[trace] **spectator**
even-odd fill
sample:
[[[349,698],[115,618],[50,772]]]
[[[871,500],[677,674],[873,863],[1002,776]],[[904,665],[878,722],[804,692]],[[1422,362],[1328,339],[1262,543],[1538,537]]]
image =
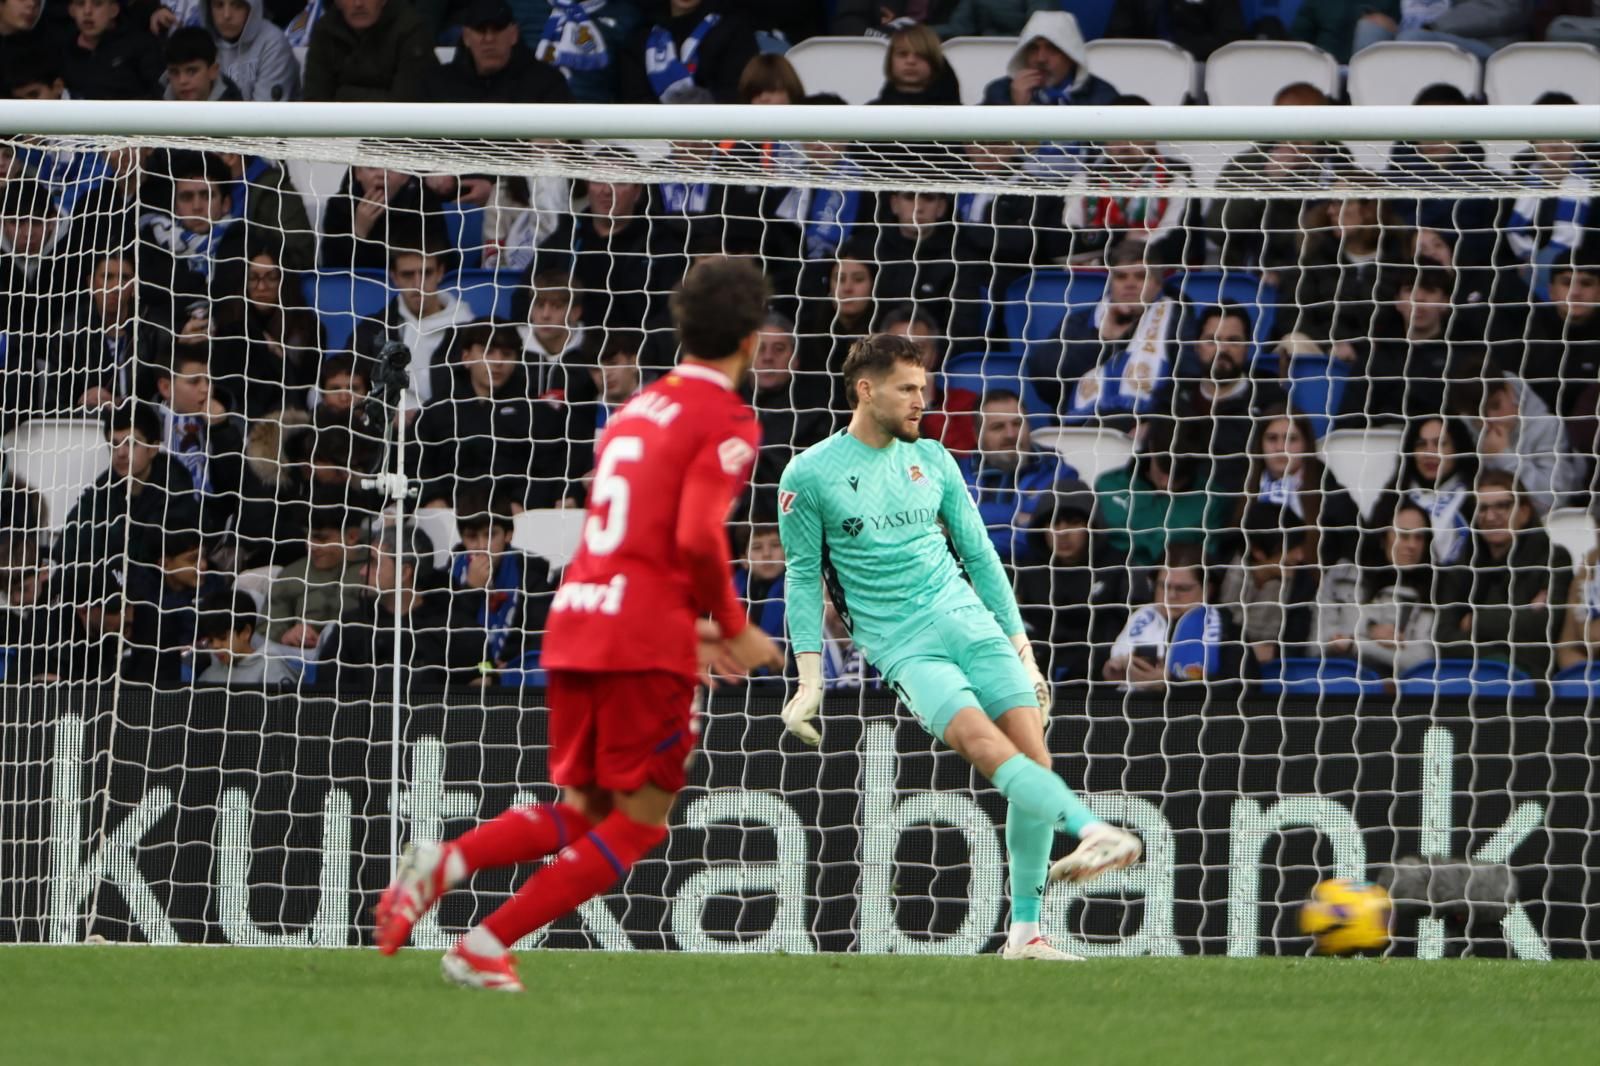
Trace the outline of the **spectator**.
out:
[[[40,18],[44,6],[41,0],[0,0],[0,69],[12,69],[17,62],[29,55],[55,51],[61,46],[55,39],[50,27],[40,27]]]
[[[1028,21],[1037,13],[1056,11],[1057,5],[1048,0],[956,0],[954,6],[948,10],[944,21],[933,27],[940,37],[945,39],[961,36],[979,36],[1012,37],[1020,35]]]
[[[534,396],[522,358],[522,342],[515,329],[478,323],[462,330],[452,361],[436,369],[434,398],[418,419],[417,432],[422,451],[420,470],[423,506],[456,507],[458,498],[476,488],[486,494],[491,483],[520,508],[547,505],[550,486],[559,480],[564,470],[554,453],[538,447],[535,441],[548,441],[560,435],[562,419],[558,408]]]
[[[1163,294],[1161,272],[1146,262],[1144,246],[1127,242],[1112,249],[1107,258],[1109,273],[1104,296],[1096,307],[1073,312],[1064,321],[1062,344],[1031,346],[1025,358],[1024,373],[1033,397],[1027,408],[1040,425],[1058,420],[1071,424],[1091,423],[1128,430],[1142,417],[1166,405],[1178,349],[1177,334],[1181,316],[1178,301]]]
[[[1407,497],[1396,506],[1386,524],[1363,542],[1362,562],[1344,561],[1326,570],[1317,597],[1316,641],[1331,657],[1352,658],[1381,674],[1398,676],[1414,666],[1437,657],[1434,639],[1437,617],[1434,595],[1435,570],[1428,559],[1438,556],[1427,511]]]
[[[1574,416],[1579,408],[1577,402],[1585,388],[1600,379],[1600,230],[1592,230],[1570,257],[1557,261],[1552,267],[1549,299],[1536,305],[1529,320],[1521,361],[1523,379],[1555,413],[1566,419]]]
[[[1054,451],[1042,452],[1033,450],[1017,394],[1008,390],[994,389],[985,394],[980,405],[978,450],[959,459],[960,469],[1002,561],[1015,566],[1027,552],[1028,530],[1034,512],[1062,479],[1076,479],[1076,474]]]
[[[670,0],[665,17],[651,27],[636,47],[641,60],[624,70],[623,98],[627,102],[677,102],[678,95],[695,86],[710,90],[721,104],[737,103],[739,80],[748,62],[759,51],[753,31],[735,6],[716,0]]]
[[[634,4],[625,0],[524,0],[514,6],[522,39],[530,43],[537,58],[559,70],[566,78],[576,101],[587,103],[611,103],[617,98],[620,66],[625,66],[627,61],[618,59],[618,53],[636,32],[641,16]]]
[[[1243,518],[1243,552],[1224,568],[1216,603],[1229,615],[1246,646],[1259,664],[1294,654],[1311,639],[1312,609],[1320,572],[1306,543],[1305,529],[1278,506],[1257,504],[1248,509]]]
[[[238,416],[228,413],[212,393],[206,354],[196,347],[180,345],[173,352],[170,363],[155,367],[154,374],[159,413],[163,424],[162,444],[166,453],[187,470],[199,504],[199,528],[210,534],[224,530],[237,509],[243,471],[244,423]]]
[[[1028,529],[1028,557],[1015,568],[1017,602],[1030,640],[1045,653],[1038,658],[1054,681],[1092,681],[1091,658],[1095,648],[1108,645],[1126,620],[1127,581],[1125,568],[1107,564],[1108,551],[1101,533],[1092,526],[1095,503],[1093,493],[1081,482],[1064,478],[1041,500]]]
[[[830,413],[831,387],[825,375],[797,371],[797,349],[793,322],[779,312],[770,312],[762,325],[752,376],[751,402],[761,428],[761,443],[752,483],[758,488],[776,485],[784,468],[797,452],[818,442],[833,431],[833,419]]]
[[[1591,0],[1571,0],[1566,5],[1560,5],[1557,9],[1566,8],[1565,12],[1555,15],[1545,26],[1542,34],[1534,34],[1539,39],[1552,42],[1567,42],[1584,43],[1600,47],[1600,9],[1596,8]],[[1540,14],[1536,11],[1535,15],[1536,25]]]
[[[1429,141],[1398,141],[1391,147],[1385,177],[1431,189],[1442,186],[1459,190],[1474,189],[1480,194],[1473,198],[1447,197],[1418,199],[1413,205],[1395,204],[1391,214],[1396,218],[1411,214],[1417,225],[1467,234],[1470,251],[1466,258],[1476,259],[1478,245],[1491,252],[1495,238],[1493,228],[1499,204],[1486,194],[1504,179],[1487,165],[1484,148],[1480,141]],[[1424,87],[1413,100],[1415,106],[1467,106],[1470,102],[1460,88],[1448,83],[1437,83]]]
[[[941,441],[949,451],[960,453],[971,452],[977,445],[975,414],[980,396],[973,390],[961,387],[950,387],[942,372],[944,360],[944,340],[937,323],[924,311],[909,304],[899,304],[887,310],[877,324],[878,332],[904,337],[912,342],[922,359],[925,372],[924,409],[920,424],[922,436]]]
[[[265,634],[269,642],[308,659],[317,659],[319,645],[339,618],[359,606],[360,568],[366,551],[362,542],[363,513],[329,497],[317,496],[308,521],[305,556],[287,565],[273,578],[267,594],[268,620]]]
[[[748,619],[781,644],[786,638],[785,605],[785,556],[777,525],[769,520],[751,525],[747,540],[745,556],[733,570],[733,579],[737,594],[746,605]]]
[[[54,377],[50,384],[51,406],[58,411],[82,410],[94,413],[109,405],[120,404],[153,391],[147,366],[142,374],[136,374],[135,352],[143,362],[160,361],[170,342],[159,324],[138,313],[134,258],[131,249],[111,252],[93,259],[83,285],[88,298],[78,303],[78,316],[72,323],[59,365],[48,366]]]
[[[1530,499],[1516,475],[1502,469],[1482,468],[1477,477],[1474,494],[1471,544],[1460,565],[1446,572],[1442,585],[1440,631],[1441,655],[1501,661],[1536,678],[1548,678],[1553,646],[1559,642],[1572,591],[1572,563],[1566,550],[1551,542]]]
[[[268,101],[294,100],[300,96],[300,67],[284,31],[272,22],[264,9],[263,0],[206,0],[204,11],[205,23],[216,43],[222,76],[234,82],[245,100]]]
[[[1357,20],[1374,9],[1366,0],[1313,0],[1299,5],[1288,28],[1289,38],[1312,44],[1331,55],[1342,65],[1349,62]]]
[[[210,333],[207,297],[219,264],[244,258],[247,226],[241,225],[242,208],[226,165],[214,154],[174,150],[168,161],[167,173],[171,176],[170,201],[142,218],[137,252],[141,287],[141,311],[169,324],[174,331],[202,343]]]
[[[326,357],[320,363],[313,407],[314,421],[319,430],[338,427],[349,429],[364,426],[366,417],[365,405],[370,389],[370,381],[363,365],[353,353],[336,353]]]
[[[640,387],[639,355],[645,344],[645,334],[631,330],[609,330],[598,344],[591,342],[592,359],[582,380],[575,374],[569,381],[570,388],[565,408],[566,424],[560,444],[567,449],[566,464],[567,485],[551,487],[559,495],[560,505],[581,502],[585,491],[581,484],[593,469],[595,444],[613,412],[632,397]]]
[[[1539,516],[1548,512],[1567,493],[1577,491],[1583,484],[1583,465],[1571,452],[1562,422],[1520,378],[1496,372],[1492,367],[1478,364],[1450,384],[1450,405],[1472,435],[1481,470],[1500,470],[1516,477],[1527,501]]]
[[[371,546],[361,568],[362,596],[357,608],[347,611],[323,642],[316,683],[355,697],[392,693],[398,629],[401,690],[414,695],[439,693],[470,684],[482,676],[479,667],[484,635],[453,632],[448,590],[435,588],[434,545],[422,530],[408,523],[403,538],[392,525],[386,525]]]
[[[281,245],[280,263],[284,268],[296,271],[310,271],[316,264],[316,232],[310,221],[304,202],[283,168],[268,159],[234,153],[222,153],[218,156],[228,169],[242,204],[239,209],[251,240]]]
[[[257,606],[247,593],[235,590],[210,593],[199,602],[196,647],[209,652],[210,663],[195,679],[199,685],[277,689],[294,686],[298,679],[294,670],[285,658],[267,653],[260,631],[261,625]]]
[[[806,372],[837,374],[851,345],[870,332],[876,313],[875,293],[879,267],[869,244],[859,239],[854,239],[840,248],[837,258],[830,264],[827,279],[827,300],[810,300],[800,322],[801,368]],[[837,395],[841,386],[835,385],[836,409],[843,410],[842,397]]]
[[[397,246],[444,248],[448,243],[442,221],[445,204],[440,195],[416,176],[382,168],[352,166],[338,194],[327,204],[322,223],[321,264],[325,270],[387,270],[391,250]]]
[[[532,392],[537,396],[565,392],[568,368],[581,357],[589,334],[584,324],[584,307],[575,290],[573,276],[559,271],[547,270],[531,276],[529,283],[530,297],[524,318],[526,324],[516,327],[523,342],[524,369],[530,375]]]
[[[1104,37],[1167,40],[1177,45],[1203,63],[1218,47],[1247,37],[1247,31],[1238,0],[1115,0],[1105,30]]]
[[[1542,299],[1547,295],[1549,267],[1569,257],[1580,242],[1593,214],[1593,199],[1591,195],[1597,163],[1575,143],[1562,140],[1537,140],[1512,160],[1512,171],[1518,183],[1556,191],[1554,195],[1529,194],[1504,202],[1494,228],[1502,243],[1499,258],[1521,265],[1534,293]],[[1570,105],[1575,102],[1570,95],[1552,92],[1539,97],[1535,104]]]
[[[953,249],[955,230],[950,218],[951,198],[942,192],[893,192],[886,198],[893,223],[877,229],[874,256],[879,266],[875,291],[879,298],[891,301],[908,301],[928,313],[945,333],[950,317],[950,299],[956,268]]]
[[[914,23],[898,27],[890,37],[884,60],[885,83],[878,96],[872,103],[907,105],[958,105],[962,103],[958,78],[944,57],[937,32],[924,25]]]
[[[67,572],[66,587],[79,587],[80,575],[114,573],[159,563],[162,529],[197,528],[198,516],[193,484],[186,468],[161,449],[161,421],[147,404],[127,402],[101,412],[110,452],[110,466],[82,493],[66,520],[52,549],[55,563]]]
[[[683,271],[682,257],[651,238],[649,188],[638,183],[589,181],[588,186],[588,210],[578,216],[572,241],[572,271],[584,304],[584,321],[591,326],[634,328],[654,318]],[[542,257],[535,260],[535,269],[542,272],[550,266]]]
[[[67,585],[48,625],[56,637],[48,646],[32,648],[32,661],[19,664],[19,675],[33,680],[93,684],[113,681],[119,674],[131,680],[153,677],[156,653],[146,640],[136,640],[134,612],[126,605],[118,571],[113,564],[75,568],[60,582]]]
[[[854,641],[850,628],[845,624],[832,601],[831,595],[825,591],[822,643],[822,670],[824,690],[831,692],[854,692],[882,688],[881,677]]]
[[[425,80],[436,65],[432,33],[408,0],[333,0],[333,9],[325,11],[312,30],[304,67],[304,96],[309,101],[376,102],[420,101]]]
[[[73,99],[65,86],[61,57],[48,51],[16,53],[4,63],[4,90],[10,98],[22,100],[60,100]],[[7,3],[0,3],[0,21],[4,18]],[[8,145],[6,151],[14,152],[18,146]],[[0,36],[0,49],[4,48],[4,38]],[[0,174],[6,169],[0,166]]]
[[[1068,200],[1064,222],[1071,232],[1072,254],[1076,261],[1093,262],[1104,260],[1107,249],[1125,241],[1146,247],[1146,262],[1175,265],[1188,260],[1186,219],[1195,201],[1180,195],[1190,183],[1189,164],[1166,157],[1156,142],[1115,140],[1100,144],[1086,160],[1087,192]],[[1138,96],[1122,95],[1112,102],[1119,106],[1148,106],[1148,101]],[[1125,191],[1131,183],[1142,187],[1139,193],[1129,196]]]
[[[1265,410],[1257,420],[1248,445],[1249,470],[1235,515],[1241,521],[1253,512],[1262,514],[1266,508],[1276,509],[1285,527],[1302,534],[1302,553],[1308,565],[1350,557],[1360,533],[1360,511],[1352,496],[1318,457],[1308,420],[1279,406]]]
[[[452,660],[458,654],[456,644],[464,642],[476,658],[480,675],[475,684],[490,684],[496,672],[508,669],[535,669],[554,587],[546,560],[511,547],[513,509],[520,509],[520,502],[480,485],[463,493],[458,520],[461,544],[451,560]]]
[[[1396,509],[1407,501],[1420,508],[1430,521],[1433,562],[1444,566],[1458,561],[1468,545],[1467,519],[1470,494],[1479,467],[1468,431],[1459,420],[1434,417],[1411,419],[1402,438],[1399,468],[1376,505],[1368,528],[1381,531],[1390,526]]]
[[[1319,200],[1338,176],[1355,168],[1348,150],[1338,142],[1291,141],[1258,144],[1229,161],[1218,181],[1231,187],[1291,189],[1303,193],[1305,198],[1283,197],[1268,199],[1217,197],[1206,211],[1206,226],[1221,266],[1270,271],[1290,267],[1297,263],[1301,232],[1300,221],[1309,200]],[[1274,106],[1327,106],[1331,103],[1320,89],[1301,81],[1282,88],[1274,97]]]
[[[795,68],[783,55],[762,53],[751,58],[741,73],[738,88],[738,102],[744,104],[767,105],[796,105],[804,102],[806,94],[803,84]]]
[[[240,88],[221,69],[218,60],[218,48],[210,33],[198,26],[177,28],[166,40],[163,51],[165,66],[163,99],[191,101],[243,100]]]
[[[862,166],[843,143],[810,140],[788,149],[799,156],[791,162],[816,175],[819,185],[778,190],[770,213],[774,221],[763,247],[768,259],[779,261],[801,259],[801,291],[810,292],[818,267],[834,259],[850,243],[858,225],[872,222],[871,197],[861,191],[865,176]],[[844,101],[831,93],[805,97],[804,103],[811,105],[844,105]]]
[[[1202,564],[1202,551],[1198,545],[1174,545],[1166,551],[1153,580],[1154,601],[1132,611],[1098,671],[1099,679],[1119,683],[1124,690],[1157,694],[1165,692],[1168,684],[1167,660],[1170,652],[1172,629],[1189,610],[1196,608],[1206,610],[1205,568]],[[1238,652],[1237,643],[1228,642],[1235,658]]]
[[[1087,50],[1075,18],[1066,11],[1039,11],[1031,15],[1018,38],[1018,45],[1009,62],[1007,76],[996,79],[986,86],[983,97],[984,104],[1041,105],[1082,105],[1103,106],[1112,102],[1117,94],[1115,88],[1090,73],[1087,64]]]
[[[375,360],[385,344],[396,340],[410,351],[409,388],[411,402],[424,408],[433,398],[449,371],[442,369],[457,348],[460,330],[476,321],[473,310],[453,292],[442,289],[446,258],[436,250],[401,247],[394,248],[390,254],[389,281],[397,295],[386,307],[380,320],[362,320],[355,333],[355,349],[359,354]]]
[[[198,638],[198,616],[196,608],[202,597],[223,587],[220,576],[211,572],[203,551],[199,532],[192,529],[168,530],[161,542],[159,566],[129,571],[128,599],[135,616],[134,630],[141,642],[152,646],[155,654],[153,676],[132,679],[173,688],[188,679]]]
[[[5,181],[0,187],[0,307],[11,324],[3,331],[27,338],[27,343],[49,345],[65,312],[64,304],[82,276],[84,262],[74,246],[82,241],[73,239],[71,221],[63,218],[46,185],[29,175]],[[51,354],[46,348],[39,356],[48,359]]]
[[[478,103],[572,103],[573,94],[561,72],[539,59],[524,45],[510,5],[504,0],[472,0],[461,14],[461,45],[450,63],[430,69],[423,98],[432,101]]]
[[[1379,289],[1380,253],[1384,229],[1380,215],[1380,201],[1359,193],[1376,181],[1353,176],[1337,181],[1329,198],[1308,207],[1305,222],[1306,238],[1299,251],[1298,263],[1281,276],[1281,300],[1297,309],[1291,330],[1348,362],[1356,360],[1360,343],[1373,335]]]
[[[1351,51],[1356,53],[1373,44],[1391,40],[1407,42],[1440,42],[1452,44],[1485,60],[1501,47],[1527,38],[1531,6],[1514,0],[1385,0],[1380,9],[1366,13],[1356,23]]]
[[[304,410],[287,410],[249,424],[245,442],[237,514],[234,524],[235,568],[241,570],[286,563],[300,557],[306,536],[313,474],[311,461],[317,434]]]
[[[264,239],[247,247],[244,260],[222,263],[214,290],[219,298],[215,306],[212,377],[219,391],[230,396],[227,406],[253,421],[284,410],[307,411],[324,347],[324,330],[315,312],[305,301],[299,276],[286,272],[281,263],[282,247],[279,243]]]
[[[1363,367],[1359,360],[1340,401],[1340,424],[1359,426],[1441,414],[1446,411],[1447,384],[1482,362],[1482,319],[1454,307],[1449,299],[1453,283],[1448,273],[1426,266],[1400,279],[1391,304],[1378,316],[1378,329]]]
[[[1106,531],[1106,544],[1132,567],[1156,565],[1168,549],[1188,545],[1203,545],[1209,533],[1221,527],[1229,503],[1225,496],[1205,492],[1206,462],[1184,435],[1178,435],[1169,419],[1150,419],[1142,425],[1135,455],[1124,468],[1104,472],[1094,483],[1098,509],[1095,524]]]
[[[1555,665],[1562,671],[1600,661],[1600,571],[1600,551],[1591,548],[1573,575],[1568,598],[1571,602],[1562,614],[1560,640],[1555,649]]]
[[[1259,418],[1286,404],[1286,395],[1278,380],[1263,370],[1264,361],[1253,360],[1252,321],[1243,306],[1230,302],[1200,310],[1195,338],[1185,343],[1186,355],[1178,360],[1172,412],[1197,443],[1204,442],[1203,451],[1212,457],[1212,490],[1235,493],[1245,484],[1251,453],[1249,445]]]
[[[75,99],[158,99],[162,94],[161,79],[164,67],[160,44],[131,20],[122,18],[122,9],[117,0],[68,0],[68,11],[77,30],[65,46],[63,73],[65,85]]]
[[[664,248],[685,249],[691,256],[732,254],[737,255],[755,254],[764,238],[763,201],[768,195],[759,185],[692,180],[669,180],[656,183],[651,201],[652,227],[659,229],[658,243]],[[713,174],[723,169],[745,165],[746,160],[739,158],[745,150],[736,143],[699,140],[671,140],[663,169]],[[678,104],[705,105],[716,103],[709,91],[696,87],[679,94]],[[773,145],[764,145],[763,157],[771,163]]]
[[[551,175],[500,176],[495,180],[492,192],[485,206],[482,255],[484,269],[523,271],[530,269],[538,253],[547,246],[570,247],[573,221],[570,211],[571,187],[568,178]]]

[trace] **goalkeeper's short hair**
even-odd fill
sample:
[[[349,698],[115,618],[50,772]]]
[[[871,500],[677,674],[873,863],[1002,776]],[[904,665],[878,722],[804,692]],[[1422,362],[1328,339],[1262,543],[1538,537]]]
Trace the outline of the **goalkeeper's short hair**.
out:
[[[856,382],[868,377],[879,380],[888,375],[897,364],[905,364],[922,367],[922,358],[914,343],[905,337],[886,333],[877,333],[859,339],[853,343],[845,359],[842,370],[846,392],[850,407],[855,408],[857,401]]]

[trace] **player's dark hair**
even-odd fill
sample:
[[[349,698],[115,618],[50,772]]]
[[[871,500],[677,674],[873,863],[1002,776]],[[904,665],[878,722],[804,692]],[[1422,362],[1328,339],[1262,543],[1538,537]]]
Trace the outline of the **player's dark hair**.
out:
[[[908,338],[892,334],[878,333],[861,338],[853,343],[845,359],[842,370],[849,405],[853,408],[857,405],[857,382],[868,377],[878,381],[887,376],[898,363],[922,368],[922,361],[916,346]]]
[[[680,345],[685,353],[701,359],[718,360],[734,355],[743,341],[758,330],[763,322],[771,295],[770,285],[761,271],[748,261],[721,257],[699,262],[689,270],[681,286],[672,296],[671,307]]]

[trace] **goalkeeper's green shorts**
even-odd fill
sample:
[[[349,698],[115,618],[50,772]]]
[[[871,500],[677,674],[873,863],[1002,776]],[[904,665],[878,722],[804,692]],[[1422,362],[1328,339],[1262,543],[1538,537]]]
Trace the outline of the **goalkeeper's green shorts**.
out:
[[[878,668],[899,697],[927,732],[943,742],[946,726],[958,711],[969,706],[981,709],[991,720],[1016,707],[1038,707],[1038,701],[1029,677],[1015,649],[988,610],[975,605],[938,616],[910,640],[877,657],[883,664]]]

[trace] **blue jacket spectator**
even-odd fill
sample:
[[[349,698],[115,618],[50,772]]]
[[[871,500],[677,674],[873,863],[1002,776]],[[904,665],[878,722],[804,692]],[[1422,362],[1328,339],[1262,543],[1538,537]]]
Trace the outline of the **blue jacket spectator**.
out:
[[[996,389],[985,396],[980,408],[979,450],[959,460],[959,466],[1002,560],[1015,564],[1028,553],[1029,529],[1034,512],[1060,481],[1077,475],[1056,453],[1033,452],[1017,394]]]
[[[609,103],[616,98],[618,45],[632,37],[641,17],[633,4],[618,0],[510,0],[522,38],[540,61],[551,65],[564,75],[575,100],[587,103]]]
[[[1104,106],[1111,104],[1119,94],[1114,87],[1088,72],[1086,46],[1075,19],[1070,13],[1062,11],[1042,11],[1030,17],[1019,38],[1019,43],[1008,64],[1008,74],[989,83],[984,90],[983,104],[1087,105]]]

